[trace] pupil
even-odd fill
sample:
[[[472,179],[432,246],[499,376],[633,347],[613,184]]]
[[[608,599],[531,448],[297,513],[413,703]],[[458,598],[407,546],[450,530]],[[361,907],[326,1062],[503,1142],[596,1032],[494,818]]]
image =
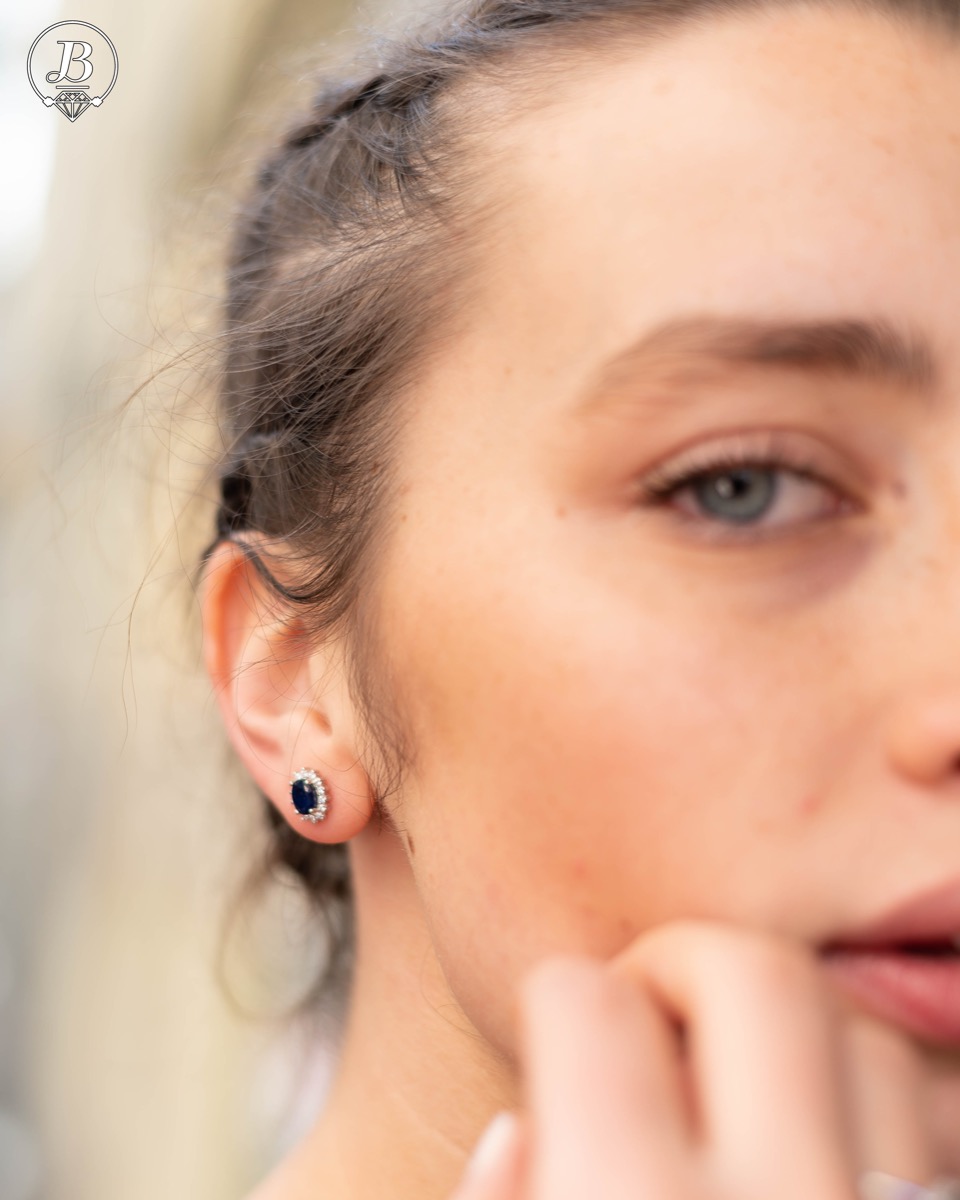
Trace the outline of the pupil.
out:
[[[754,467],[734,468],[706,476],[696,487],[698,499],[711,513],[739,522],[755,520],[768,509],[776,493],[774,474],[769,468]]]

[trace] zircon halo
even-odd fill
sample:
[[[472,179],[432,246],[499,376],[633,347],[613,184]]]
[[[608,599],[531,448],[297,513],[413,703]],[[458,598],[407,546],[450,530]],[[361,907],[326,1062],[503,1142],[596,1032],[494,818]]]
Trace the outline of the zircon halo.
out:
[[[314,824],[325,818],[328,806],[328,798],[323,780],[311,769],[305,768],[298,771],[291,779],[291,803],[300,818]]]

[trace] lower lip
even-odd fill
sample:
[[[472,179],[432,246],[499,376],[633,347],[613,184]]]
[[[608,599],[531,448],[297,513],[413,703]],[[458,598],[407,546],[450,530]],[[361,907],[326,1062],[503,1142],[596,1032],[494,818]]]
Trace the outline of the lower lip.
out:
[[[821,958],[830,974],[844,991],[877,1016],[895,1022],[911,1033],[941,1045],[960,1046],[960,955],[921,956],[888,950],[839,949],[822,952]]]

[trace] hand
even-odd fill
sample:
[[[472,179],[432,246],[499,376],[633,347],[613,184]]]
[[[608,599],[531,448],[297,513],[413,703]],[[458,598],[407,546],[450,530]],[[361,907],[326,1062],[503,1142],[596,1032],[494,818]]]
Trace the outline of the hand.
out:
[[[917,1051],[903,1033],[844,1005],[811,950],[798,942],[715,922],[680,920],[657,926],[608,963],[573,955],[545,959],[526,974],[520,987],[521,1062],[527,1105],[507,1126],[498,1153],[479,1174],[468,1173],[450,1200],[820,1200],[860,1200],[857,1182],[863,1171],[877,1170],[924,1182],[939,1173],[922,1115],[923,1067]]]

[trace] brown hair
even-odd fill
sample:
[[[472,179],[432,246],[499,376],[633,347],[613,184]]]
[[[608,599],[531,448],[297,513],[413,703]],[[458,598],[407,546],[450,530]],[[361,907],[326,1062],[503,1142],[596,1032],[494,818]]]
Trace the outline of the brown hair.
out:
[[[386,648],[378,647],[375,613],[377,549],[390,532],[392,447],[402,423],[402,402],[431,354],[454,336],[476,293],[482,251],[508,198],[491,183],[499,123],[551,99],[574,63],[589,63],[591,49],[610,55],[668,36],[683,25],[741,11],[792,7],[810,0],[476,0],[449,8],[394,40],[376,35],[356,57],[348,77],[324,77],[308,111],[269,149],[236,221],[229,251],[218,403],[225,450],[215,468],[221,487],[215,539],[202,554],[200,571],[221,539],[238,540],[262,578],[295,616],[306,640],[343,637],[351,689],[369,741],[364,750],[379,819],[397,829],[383,802],[400,791],[415,750],[394,704]],[[286,866],[301,881],[333,935],[327,969],[303,1004],[310,1007],[329,986],[346,984],[353,937],[352,898],[346,846],[312,843],[289,826],[264,797],[263,811],[272,831],[273,851],[264,873]],[[902,23],[921,24],[956,37],[960,27],[957,0],[812,0],[817,6],[880,13]],[[295,573],[299,586],[284,586],[268,569],[267,541]]]

